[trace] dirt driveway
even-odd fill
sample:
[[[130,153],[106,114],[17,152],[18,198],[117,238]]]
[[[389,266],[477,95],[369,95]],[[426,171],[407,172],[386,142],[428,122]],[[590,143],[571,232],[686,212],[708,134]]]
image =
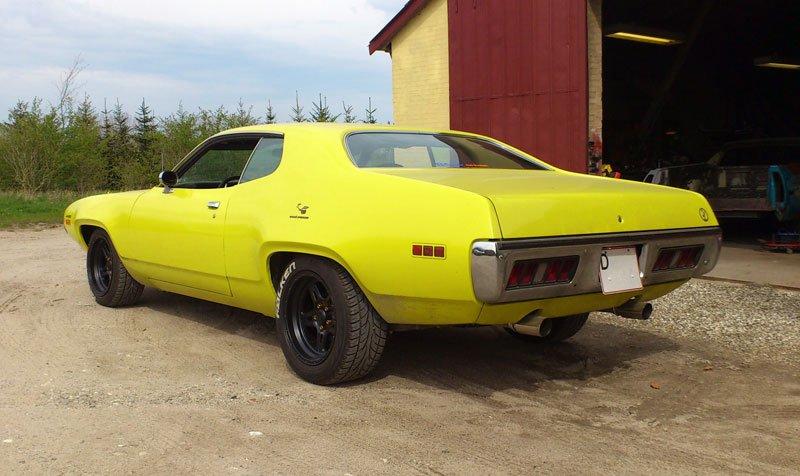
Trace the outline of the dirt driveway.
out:
[[[656,309],[652,322],[636,323],[596,314],[572,343],[554,347],[531,347],[496,329],[444,329],[393,334],[380,370],[371,380],[336,388],[314,387],[295,378],[285,365],[269,318],[149,289],[138,307],[114,311],[95,304],[85,283],[82,252],[58,228],[41,231],[0,232],[0,472],[65,473],[324,473],[328,474],[417,473],[429,474],[484,473],[726,472],[791,473],[800,469],[800,339],[800,293],[716,282],[694,282]],[[766,309],[762,325],[727,326],[725,319],[750,319],[754,309]],[[692,322],[720,318],[715,326]],[[744,301],[728,311],[733,296]]]

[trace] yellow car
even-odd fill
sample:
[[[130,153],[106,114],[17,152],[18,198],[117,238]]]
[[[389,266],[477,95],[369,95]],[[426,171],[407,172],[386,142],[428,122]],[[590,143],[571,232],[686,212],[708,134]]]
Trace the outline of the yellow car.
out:
[[[145,286],[238,307],[277,317],[277,336],[291,368],[306,381],[326,385],[363,377],[377,365],[390,330],[433,325],[498,325],[527,340],[558,341],[571,337],[583,326],[590,311],[608,311],[627,317],[648,318],[650,301],[711,270],[717,262],[721,236],[716,219],[702,195],[668,187],[577,174],[559,170],[501,142],[478,135],[449,131],[428,131],[350,124],[296,124],[245,127],[226,131],[204,141],[173,169],[160,174],[161,185],[152,189],[87,197],[68,206],[63,220],[68,233],[87,250],[88,283],[98,303],[111,307],[135,304]]]

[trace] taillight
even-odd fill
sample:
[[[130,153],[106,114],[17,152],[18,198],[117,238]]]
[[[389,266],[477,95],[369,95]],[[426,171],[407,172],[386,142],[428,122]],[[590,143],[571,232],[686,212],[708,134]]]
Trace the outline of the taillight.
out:
[[[653,271],[662,271],[682,269],[694,268],[697,264],[702,254],[704,247],[700,245],[697,246],[666,248],[661,249],[653,267]]]
[[[578,256],[563,257],[540,259],[516,261],[509,276],[506,289],[546,285],[568,283],[572,281],[576,272],[579,260]]]

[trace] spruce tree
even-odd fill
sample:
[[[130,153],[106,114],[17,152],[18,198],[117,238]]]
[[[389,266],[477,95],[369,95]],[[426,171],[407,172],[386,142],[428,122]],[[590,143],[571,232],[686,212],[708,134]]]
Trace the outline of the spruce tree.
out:
[[[151,110],[146,104],[144,97],[135,115],[134,138],[138,146],[140,154],[145,155],[149,155],[152,151],[153,143],[157,128],[156,119]]]
[[[336,122],[340,114],[333,115],[327,103],[327,98],[320,93],[319,96],[318,102],[312,102],[312,109],[310,116],[312,122]]]
[[[291,109],[292,113],[290,117],[293,122],[306,122],[307,120],[303,112],[303,108],[300,104],[299,96],[299,92],[296,91],[296,104]]]
[[[59,179],[59,186],[84,192],[101,188],[105,183],[104,153],[101,135],[101,126],[96,112],[89,97],[85,95],[83,99],[72,112],[65,132],[66,140],[62,152],[61,162],[62,166],[62,175]]]
[[[354,114],[354,109],[352,105],[346,104],[343,100],[342,104],[343,108],[343,121],[346,123],[353,123],[357,122],[357,118]]]
[[[110,137],[112,129],[110,116],[111,112],[109,111],[107,103],[107,99],[104,98],[103,105],[103,109],[101,112],[102,117],[101,128],[101,134],[104,139]]]
[[[266,124],[275,124],[277,119],[277,118],[272,105],[271,104],[271,100],[268,100],[268,105],[266,110],[265,121]]]
[[[365,117],[364,122],[370,124],[376,124],[377,120],[375,116],[375,112],[377,112],[377,108],[372,107],[371,98],[370,96],[368,100],[368,105],[365,111]]]
[[[117,101],[111,113],[111,134],[107,141],[109,164],[108,162],[109,169],[108,173],[109,186],[114,189],[123,188],[134,185],[128,177],[132,175],[131,170],[136,158],[136,144],[133,138],[129,119],[118,100]]]

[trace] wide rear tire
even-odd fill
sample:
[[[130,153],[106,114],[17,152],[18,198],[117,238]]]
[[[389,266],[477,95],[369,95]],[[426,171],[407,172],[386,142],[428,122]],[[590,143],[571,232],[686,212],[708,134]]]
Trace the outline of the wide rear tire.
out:
[[[295,259],[286,267],[280,282],[278,291],[276,328],[279,341],[285,357],[291,369],[304,380],[319,385],[331,385],[364,377],[376,367],[384,350],[389,328],[345,269],[333,262],[322,258],[303,256]]]
[[[128,273],[117,253],[109,236],[104,230],[98,229],[92,233],[89,241],[86,262],[89,285],[97,303],[109,307],[129,306],[137,302],[143,292],[144,286],[131,277]]]

